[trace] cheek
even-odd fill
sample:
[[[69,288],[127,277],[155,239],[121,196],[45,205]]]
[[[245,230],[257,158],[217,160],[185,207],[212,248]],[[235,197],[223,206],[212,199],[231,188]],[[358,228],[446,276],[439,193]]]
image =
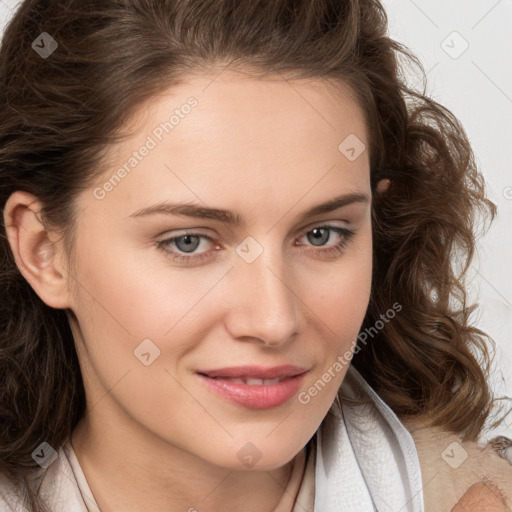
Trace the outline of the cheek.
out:
[[[371,292],[372,270],[372,251],[371,230],[359,239],[358,244],[341,259],[338,265],[334,265],[329,271],[328,279],[317,279],[318,285],[305,284],[312,292],[307,302],[314,311],[311,318],[311,325],[323,326],[317,334],[320,342],[317,353],[318,363],[316,370],[310,379],[303,394],[299,398],[299,403],[327,412],[341,384],[351,362],[360,328],[367,310]]]
[[[156,428],[176,423],[176,411],[188,410],[200,417],[203,423],[213,428],[204,412],[176,380],[179,376],[178,364],[184,354],[192,349],[196,339],[201,339],[193,330],[194,326],[190,322],[191,315],[189,311],[198,299],[199,290],[182,282],[183,289],[177,290],[176,278],[165,281],[155,279],[155,268],[151,273],[133,258],[122,258],[120,252],[107,254],[100,258],[98,252],[90,251],[87,259],[80,267],[76,315],[79,321],[80,337],[84,339],[85,350],[78,348],[84,372],[88,377],[88,401],[93,407],[100,402],[106,410],[107,402],[104,398],[107,392],[118,406],[110,410],[113,414],[120,410],[126,411],[133,417]],[[191,432],[181,432],[184,437]]]
[[[77,309],[89,312],[89,321],[102,326],[103,332],[112,327],[141,340],[145,338],[161,338],[192,310],[199,300],[219,278],[211,272],[200,279],[193,276],[193,272],[184,268],[171,267],[165,257],[157,254],[155,249],[148,248],[135,250],[131,247],[123,247],[122,243],[108,243],[109,251],[100,251],[101,243],[94,244],[95,249],[82,252],[87,255],[80,264],[80,273],[77,279],[81,284],[78,289]]]
[[[337,346],[344,345],[350,340],[355,339],[358,333],[366,312],[370,298],[372,278],[372,247],[371,232],[369,230],[360,236],[357,245],[347,251],[338,263],[334,263],[328,269],[326,265],[325,275],[316,277],[310,275],[304,285],[304,289],[310,291],[304,296],[308,298],[307,303],[322,320],[331,333],[330,339],[337,333]]]

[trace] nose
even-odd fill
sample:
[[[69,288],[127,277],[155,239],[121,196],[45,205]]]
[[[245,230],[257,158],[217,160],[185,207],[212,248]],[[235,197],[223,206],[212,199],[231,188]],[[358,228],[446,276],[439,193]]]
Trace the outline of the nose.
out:
[[[231,297],[226,314],[226,327],[233,339],[255,340],[267,346],[282,346],[292,339],[298,331],[298,323],[300,299],[290,283],[293,283],[290,267],[282,258],[273,257],[265,250],[253,263],[248,263],[242,260],[236,262],[235,268],[230,272],[230,291]]]

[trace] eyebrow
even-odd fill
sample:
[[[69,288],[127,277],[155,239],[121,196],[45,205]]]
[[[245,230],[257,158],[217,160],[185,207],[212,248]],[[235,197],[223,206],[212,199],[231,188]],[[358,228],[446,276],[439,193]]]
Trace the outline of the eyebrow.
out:
[[[239,212],[210,207],[206,207],[193,203],[174,203],[166,201],[138,210],[128,216],[136,219],[137,218],[158,214],[162,214],[184,216],[195,218],[217,220],[235,226],[243,224],[244,218]],[[299,222],[304,221],[311,217],[330,212],[354,203],[365,203],[369,202],[369,196],[363,193],[349,193],[334,198],[310,208],[303,213],[300,217]]]

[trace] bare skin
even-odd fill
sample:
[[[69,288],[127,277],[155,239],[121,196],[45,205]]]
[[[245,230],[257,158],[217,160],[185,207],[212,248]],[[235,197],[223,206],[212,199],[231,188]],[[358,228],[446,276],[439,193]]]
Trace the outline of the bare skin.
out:
[[[461,498],[452,510],[452,512],[470,512],[474,511],[483,512],[509,512],[510,510],[503,501],[501,493],[494,485],[483,482],[478,482],[471,486]]]
[[[362,111],[345,91],[329,88],[326,82],[288,82],[279,77],[262,80],[225,72],[220,76],[197,76],[153,99],[133,119],[134,135],[112,149],[110,167],[96,186],[107,192],[100,199],[92,187],[79,195],[75,253],[70,261],[59,235],[45,228],[38,214],[42,206],[32,195],[18,191],[10,197],[4,213],[10,243],[19,268],[43,301],[54,308],[70,308],[78,318],[72,327],[87,394],[87,413],[73,433],[72,443],[101,512],[150,510],[154,512],[213,511],[273,511],[281,499],[295,458],[315,432],[328,411],[347,370],[346,366],[306,405],[294,398],[276,407],[256,411],[231,402],[209,390],[198,377],[197,370],[250,364],[268,367],[292,363],[308,370],[299,391],[306,392],[342,354],[352,350],[369,301],[372,262],[371,203],[368,150],[351,161],[338,147],[351,133],[368,148]],[[219,220],[160,214],[137,217],[131,214],[163,201],[186,202],[240,212],[244,221],[238,227]],[[136,167],[113,186],[104,185],[146,142],[156,127],[193,95],[198,104],[137,163]],[[202,236],[189,263],[174,260],[159,242],[183,234],[184,228]],[[300,220],[306,210],[344,194],[358,194],[366,199]],[[159,355],[147,367],[133,353],[145,338],[158,347]],[[235,250],[250,236],[263,251],[250,264]],[[333,249],[345,236],[329,229],[316,243],[312,230],[327,225],[355,232],[338,253]],[[256,447],[261,457],[253,467],[245,466],[238,453],[248,442]],[[175,242],[166,244],[168,251],[181,252]]]

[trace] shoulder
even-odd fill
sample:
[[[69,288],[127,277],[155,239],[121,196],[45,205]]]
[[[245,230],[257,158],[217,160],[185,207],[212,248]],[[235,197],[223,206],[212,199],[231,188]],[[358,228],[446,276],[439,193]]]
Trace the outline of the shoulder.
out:
[[[512,464],[498,453],[498,447],[492,443],[482,444],[475,442],[464,441],[455,434],[444,431],[438,427],[425,427],[415,420],[401,420],[410,433],[415,443],[421,467],[425,508],[425,512],[512,512]]]

